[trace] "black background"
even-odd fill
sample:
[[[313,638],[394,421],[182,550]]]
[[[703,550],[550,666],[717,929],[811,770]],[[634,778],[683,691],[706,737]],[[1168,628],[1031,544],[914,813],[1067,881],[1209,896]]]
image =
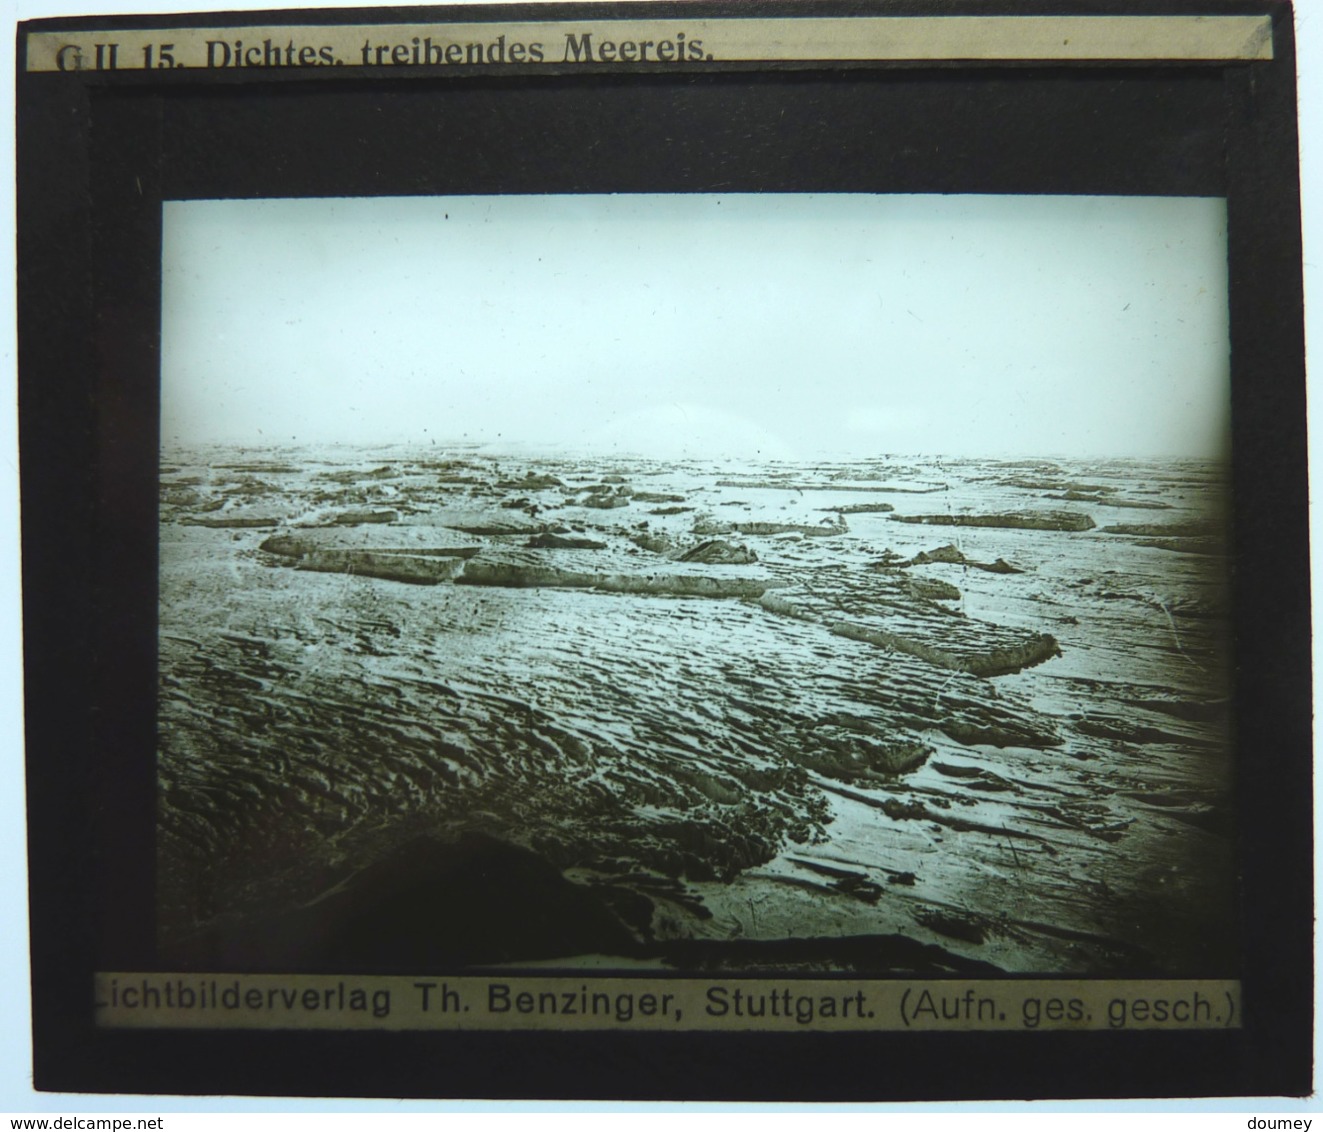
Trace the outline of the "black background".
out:
[[[381,68],[334,80],[287,75],[19,76],[19,332],[27,753],[36,1085],[61,1090],[477,1097],[568,1097],[853,1100],[1304,1093],[1310,1089],[1312,1011],[1309,615],[1303,354],[1293,69],[1288,11],[1238,3],[1218,10],[1274,14],[1277,59],[1228,67],[951,67],[751,68],[630,74],[474,74],[442,80]],[[986,192],[1227,196],[1232,340],[1236,709],[1245,1028],[1234,1032],[968,1035],[599,1035],[97,1032],[90,1023],[91,971],[154,968],[155,693],[160,251],[160,201],[180,198],[630,191]],[[446,18],[439,10],[373,10],[370,23]],[[214,16],[123,20],[151,27],[218,23]],[[461,18],[520,19],[519,9],[468,9]],[[673,15],[668,6],[631,5],[626,16]],[[598,5],[563,13],[601,19],[611,11]],[[960,9],[929,4],[904,9],[930,14]]]

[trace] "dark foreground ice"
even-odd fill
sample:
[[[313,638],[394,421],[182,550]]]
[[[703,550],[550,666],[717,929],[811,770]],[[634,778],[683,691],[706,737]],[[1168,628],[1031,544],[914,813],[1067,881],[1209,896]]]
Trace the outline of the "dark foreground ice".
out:
[[[217,449],[167,453],[162,470],[158,881],[161,958],[185,967],[414,970],[504,963],[697,969],[1230,974],[1235,968],[1224,468],[1206,463],[896,460],[809,464],[514,457],[434,448],[326,451]]]

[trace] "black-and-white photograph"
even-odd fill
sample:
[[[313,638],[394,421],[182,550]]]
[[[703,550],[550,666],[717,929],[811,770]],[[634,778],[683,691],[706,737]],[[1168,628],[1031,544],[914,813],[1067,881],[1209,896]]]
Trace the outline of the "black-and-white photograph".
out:
[[[1226,976],[1238,970],[1233,824],[1228,565],[1230,407],[1226,209],[1222,198],[870,195],[849,193],[439,197],[166,202],[163,212],[157,906],[160,959],[180,970],[423,971],[497,967],[619,971]]]

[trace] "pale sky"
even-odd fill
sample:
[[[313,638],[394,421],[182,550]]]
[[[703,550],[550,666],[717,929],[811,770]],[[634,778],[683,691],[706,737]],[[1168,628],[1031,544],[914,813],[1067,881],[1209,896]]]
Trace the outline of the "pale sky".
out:
[[[1229,409],[1225,204],[1221,199],[756,194],[449,197],[168,202],[164,211],[162,425],[166,445],[223,442],[257,445],[468,441],[515,449],[606,451],[663,456],[864,457],[892,453],[968,456],[1215,456],[1224,451]]]

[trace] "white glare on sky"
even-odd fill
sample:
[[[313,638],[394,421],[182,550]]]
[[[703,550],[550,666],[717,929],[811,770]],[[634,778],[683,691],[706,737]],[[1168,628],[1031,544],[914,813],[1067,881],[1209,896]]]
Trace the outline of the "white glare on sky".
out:
[[[164,209],[162,427],[166,445],[468,442],[509,449],[706,457],[853,458],[895,453],[961,456],[1217,456],[1225,450],[1229,410],[1225,205],[1221,199],[757,194],[455,197],[169,202]]]

